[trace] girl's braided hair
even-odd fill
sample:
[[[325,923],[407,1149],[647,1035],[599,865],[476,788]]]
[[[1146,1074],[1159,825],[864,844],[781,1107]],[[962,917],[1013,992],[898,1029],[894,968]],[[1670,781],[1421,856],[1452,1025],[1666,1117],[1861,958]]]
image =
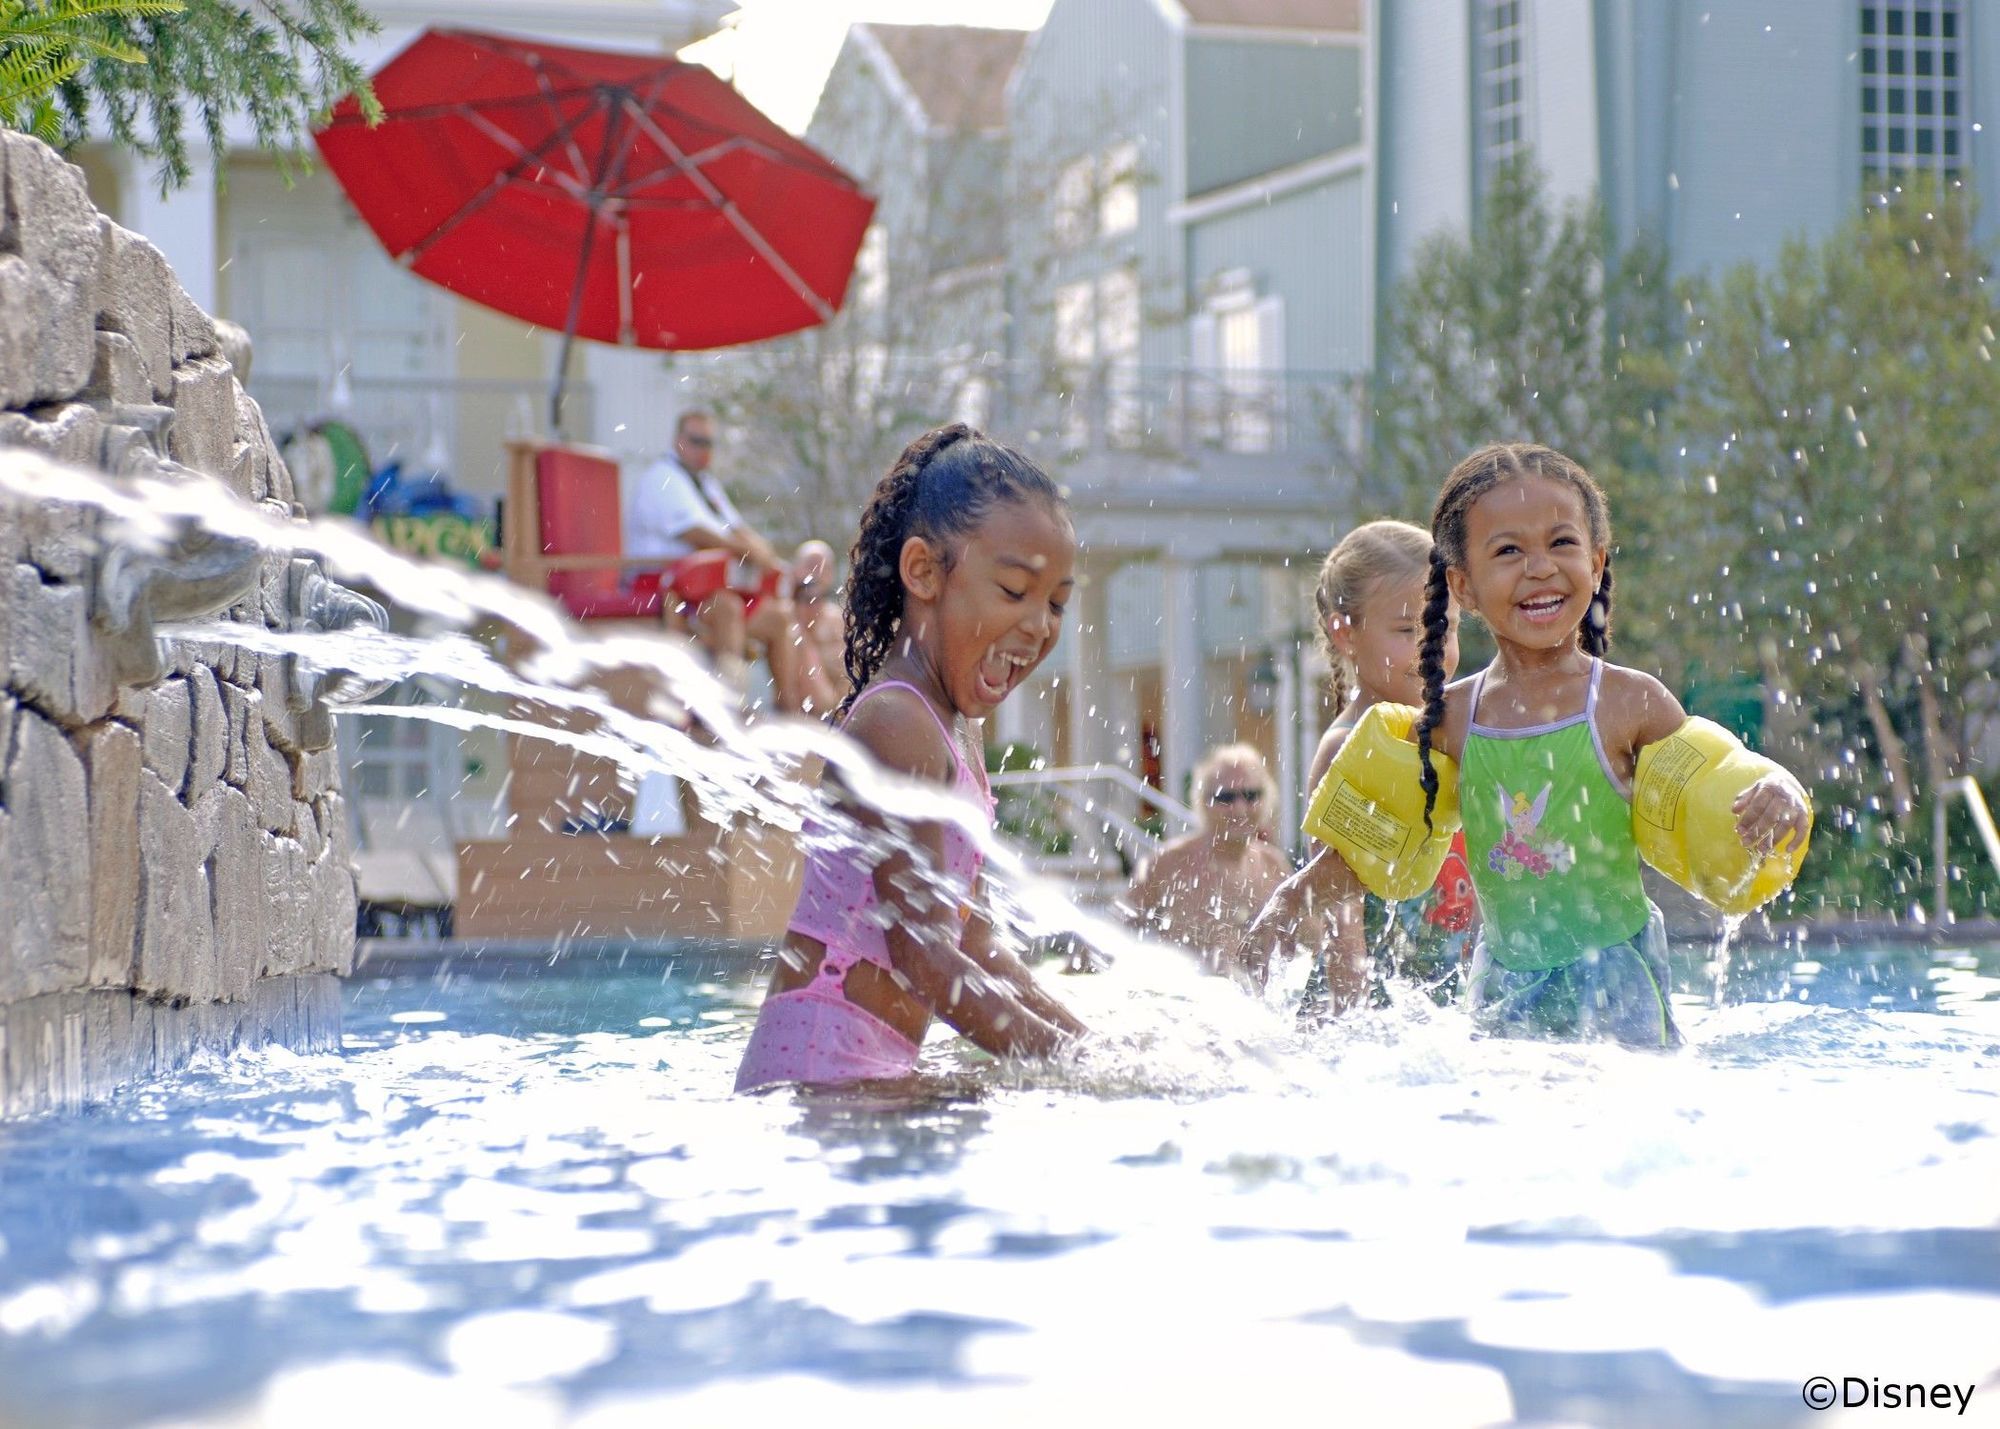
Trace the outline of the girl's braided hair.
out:
[[[1037,500],[1064,514],[1068,507],[1058,487],[1034,461],[963,423],[953,423],[922,434],[907,446],[879,483],[864,513],[851,551],[845,609],[844,665],[851,689],[833,717],[842,717],[889,657],[904,614],[905,593],[900,570],[902,550],[913,535],[935,543],[947,568],[956,556],[951,541],[973,530],[996,502]]]
[[[1424,683],[1425,705],[1416,730],[1422,768],[1426,824],[1429,828],[1440,782],[1432,765],[1432,737],[1445,715],[1443,655],[1450,598],[1446,571],[1466,568],[1466,524],[1468,511],[1482,496],[1506,482],[1537,476],[1569,484],[1583,497],[1592,547],[1607,554],[1602,575],[1579,632],[1579,646],[1589,656],[1602,656],[1610,647],[1613,585],[1609,507],[1603,490],[1578,462],[1546,446],[1523,443],[1496,443],[1479,448],[1460,462],[1447,479],[1434,507],[1431,526],[1432,546],[1423,618],[1420,670]]]
[[[1376,583],[1386,578],[1409,576],[1426,571],[1432,546],[1431,537],[1422,528],[1403,521],[1379,520],[1363,524],[1347,534],[1331,551],[1321,567],[1315,593],[1319,646],[1335,673],[1336,713],[1346,706],[1349,690],[1357,682],[1357,671],[1332,643],[1330,628],[1336,617],[1358,625],[1363,605]]]

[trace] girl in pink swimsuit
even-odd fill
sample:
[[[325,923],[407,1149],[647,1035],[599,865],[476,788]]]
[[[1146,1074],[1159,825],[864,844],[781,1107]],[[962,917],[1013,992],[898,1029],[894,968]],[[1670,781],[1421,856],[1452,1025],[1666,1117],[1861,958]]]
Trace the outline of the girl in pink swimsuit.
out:
[[[978,725],[1051,653],[1073,585],[1076,542],[1065,501],[1035,463],[959,423],[912,441],[876,489],[852,551],[845,620],[844,664],[854,691],[835,715],[842,727],[883,769],[950,788],[990,823],[993,807],[983,771]],[[741,1092],[787,1083],[832,1084],[907,1076],[915,1070],[923,1036],[935,1015],[995,1055],[1048,1056],[1085,1030],[998,941],[982,905],[981,857],[972,837],[952,820],[917,819],[842,801],[857,822],[892,836],[888,856],[820,834],[809,851],[799,901],[735,1084]]]

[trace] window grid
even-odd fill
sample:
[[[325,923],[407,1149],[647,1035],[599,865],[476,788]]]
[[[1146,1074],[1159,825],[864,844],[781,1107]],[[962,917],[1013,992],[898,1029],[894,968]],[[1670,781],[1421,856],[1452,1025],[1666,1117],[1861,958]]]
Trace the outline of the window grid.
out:
[[[1961,0],[1874,0],[1860,8],[1861,148],[1864,182],[1873,185],[1892,181],[1895,174],[1914,169],[1930,169],[1945,178],[1959,177],[1965,159],[1964,112],[1967,8]]]
[[[1523,149],[1526,141],[1526,87],[1525,42],[1522,0],[1484,0],[1479,46],[1478,87],[1479,138],[1483,170],[1488,173]]]

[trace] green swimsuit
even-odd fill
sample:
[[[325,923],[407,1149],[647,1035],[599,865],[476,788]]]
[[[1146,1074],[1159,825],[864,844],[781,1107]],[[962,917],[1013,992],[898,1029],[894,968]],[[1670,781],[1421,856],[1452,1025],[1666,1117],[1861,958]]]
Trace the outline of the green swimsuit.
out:
[[[1519,729],[1497,729],[1477,722],[1485,671],[1476,678],[1459,782],[1460,806],[1482,926],[1468,997],[1476,1022],[1497,1035],[1573,1038],[1608,1037],[1633,1045],[1672,1046],[1680,1041],[1668,1008],[1664,930],[1642,887],[1627,792],[1613,775],[1594,721],[1603,663],[1593,659],[1585,709],[1564,719]]]

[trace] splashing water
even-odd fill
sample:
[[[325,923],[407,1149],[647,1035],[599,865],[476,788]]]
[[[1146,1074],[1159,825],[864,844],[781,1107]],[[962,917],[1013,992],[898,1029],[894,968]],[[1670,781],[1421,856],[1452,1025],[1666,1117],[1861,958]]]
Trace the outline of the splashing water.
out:
[[[645,955],[363,973],[349,983],[344,1056],[259,1053],[209,1061],[88,1113],[0,1126],[0,1421],[11,1425],[636,1424],[939,1413],[969,1424],[1136,1413],[1175,1422],[1307,1409],[1358,1422],[1795,1423],[1808,1376],[1976,1385],[1968,1423],[2000,1407],[2000,950],[1970,950],[1919,968],[1870,950],[1737,974],[1773,1000],[1675,1009],[1690,1043],[1681,1055],[1473,1039],[1463,1018],[1413,994],[1320,1031],[1099,925],[1121,955],[1112,974],[1061,978],[1060,995],[1104,1035],[1061,1066],[1000,1065],[954,1041],[933,1042],[918,1084],[735,1098],[727,1091],[757,999],[753,968]],[[136,540],[180,517],[303,550],[446,628],[425,638],[287,635],[202,624],[183,638],[242,641],[375,678],[439,674],[464,689],[594,719],[594,729],[533,733],[691,784],[704,804],[820,838],[845,817],[786,772],[812,753],[834,762],[862,795],[954,818],[951,800],[886,779],[821,728],[737,721],[728,697],[671,645],[576,637],[537,599],[497,582],[405,562],[342,527],[274,525],[204,489],[90,490]],[[1085,917],[988,842],[1013,915],[1031,930],[1077,928]],[[659,674],[661,719],[621,711],[588,688],[592,676],[636,663]],[[461,633],[482,616],[506,621],[539,647],[511,665]],[[385,707],[379,712],[511,729],[504,717],[462,707]]]

